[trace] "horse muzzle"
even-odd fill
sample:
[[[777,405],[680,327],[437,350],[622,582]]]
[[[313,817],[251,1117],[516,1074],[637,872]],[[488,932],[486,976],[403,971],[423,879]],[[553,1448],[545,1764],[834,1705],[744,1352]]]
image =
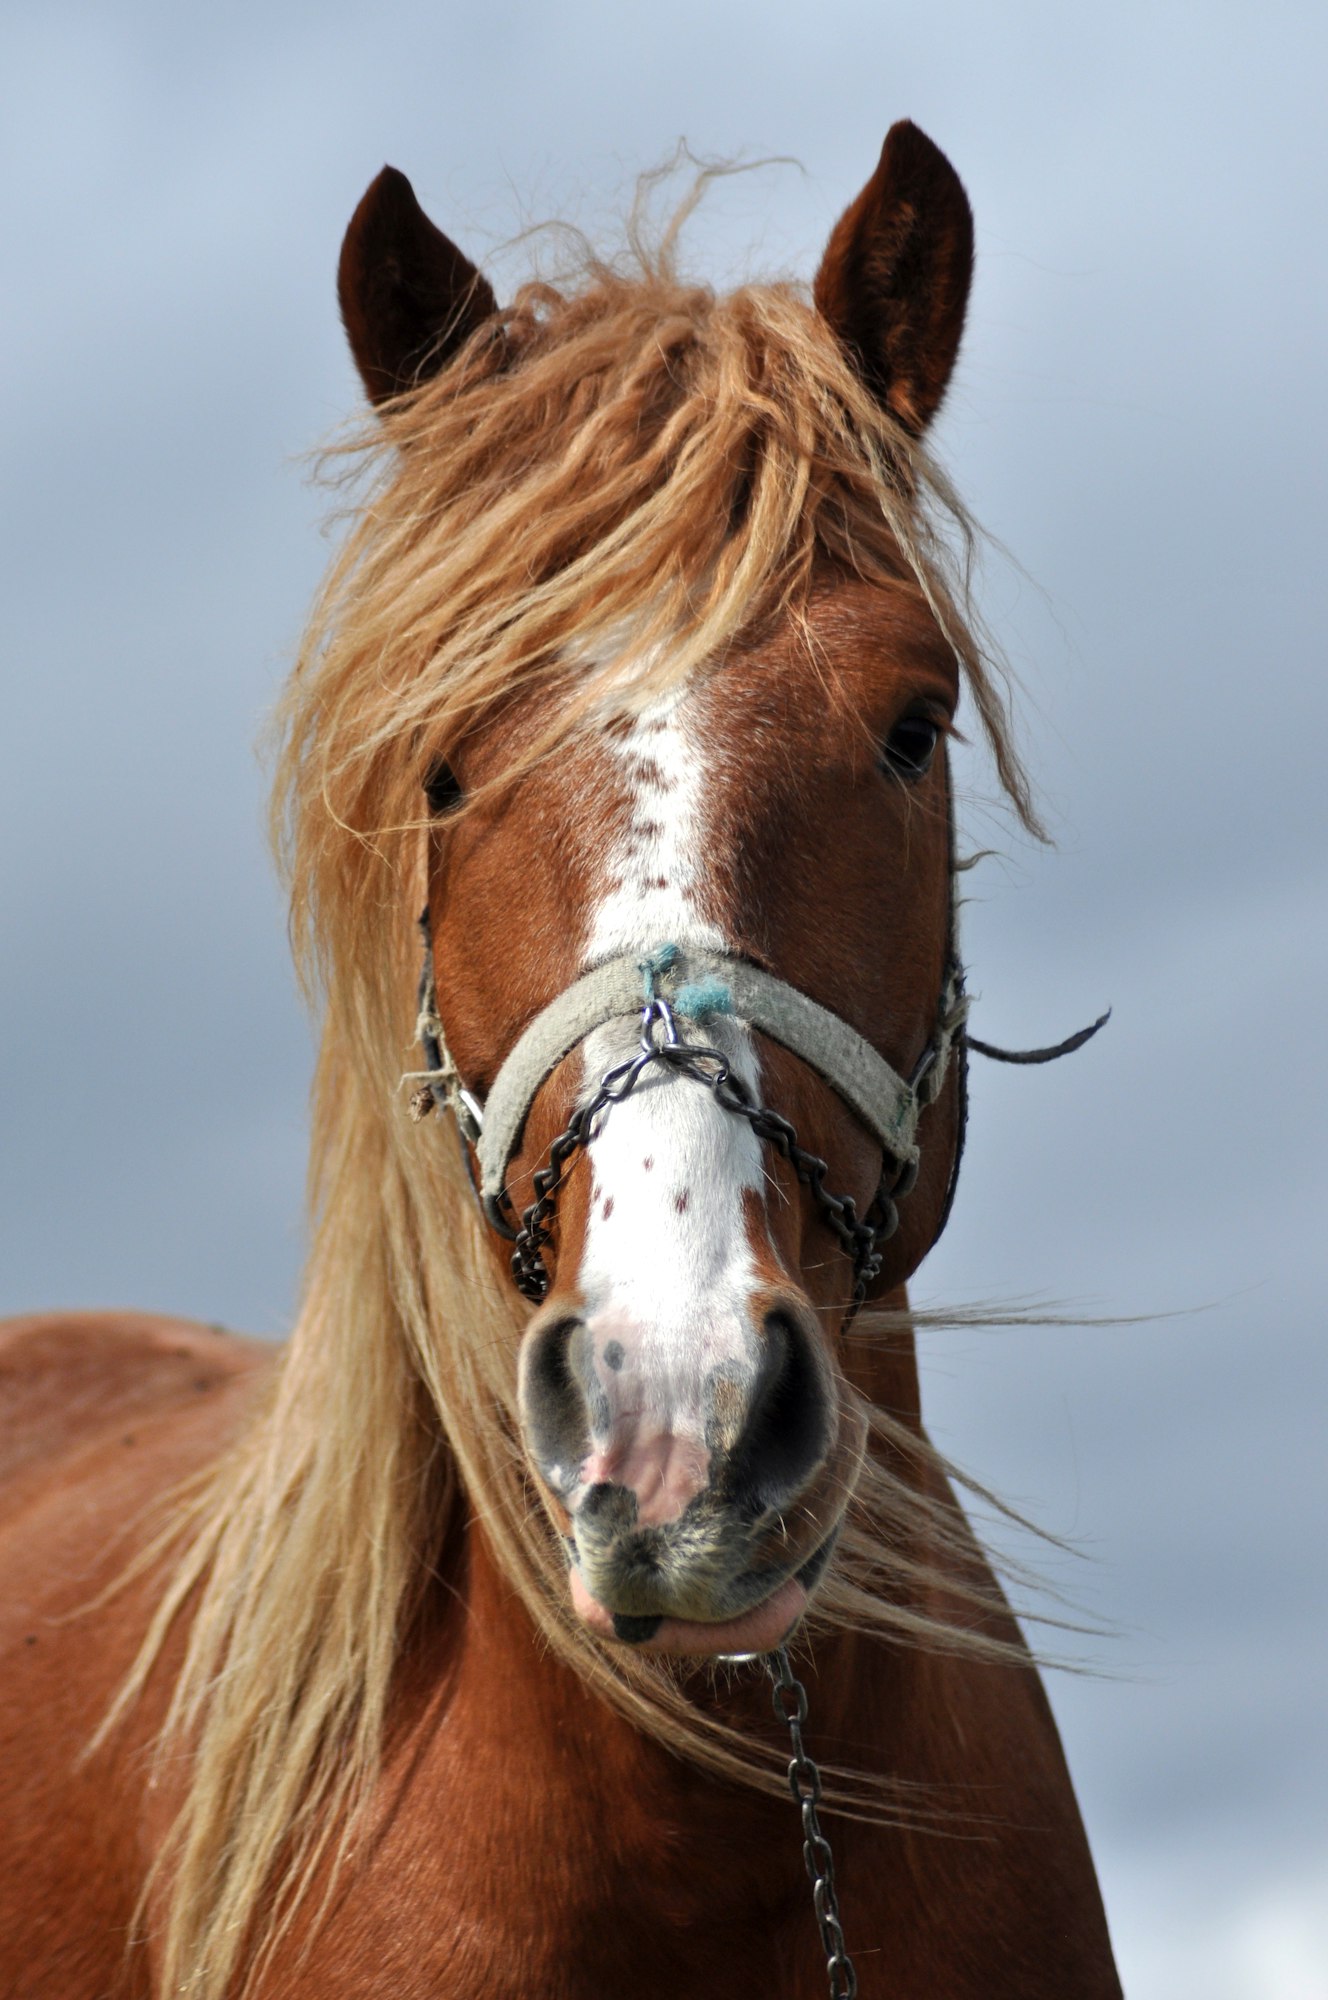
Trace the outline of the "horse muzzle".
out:
[[[724,1314],[683,1330],[634,1325],[605,1314],[585,1316],[555,1298],[535,1317],[522,1345],[519,1400],[527,1450],[568,1542],[573,1606],[583,1621],[604,1638],[680,1653],[756,1652],[778,1643],[803,1614],[826,1563],[862,1457],[863,1425],[829,1360],[810,1305],[790,1288],[769,1292],[741,1323]]]

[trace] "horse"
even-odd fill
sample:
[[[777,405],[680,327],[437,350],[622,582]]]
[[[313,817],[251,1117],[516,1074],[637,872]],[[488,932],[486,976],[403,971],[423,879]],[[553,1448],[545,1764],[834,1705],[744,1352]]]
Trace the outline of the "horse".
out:
[[[27,2000],[189,1994],[195,2000],[429,2000],[888,1993],[896,2000],[1106,2000],[1120,1991],[1088,1845],[1037,1666],[923,1423],[907,1283],[945,1225],[962,1153],[968,1047],[947,742],[962,692],[975,709],[1014,809],[1037,830],[1004,694],[952,554],[969,521],[926,443],[962,334],[974,252],[969,201],[946,156],[905,122],[831,235],[813,285],[750,282],[724,295],[679,276],[673,234],[521,289],[507,308],[389,167],[367,189],[340,252],[340,311],[369,403],[344,453],[359,498],[283,697],[274,815],[302,978],[321,1014],[310,1164],[311,1246],[295,1329],[281,1352],[216,1328],[128,1314],[32,1317],[5,1328],[0,1985]]]

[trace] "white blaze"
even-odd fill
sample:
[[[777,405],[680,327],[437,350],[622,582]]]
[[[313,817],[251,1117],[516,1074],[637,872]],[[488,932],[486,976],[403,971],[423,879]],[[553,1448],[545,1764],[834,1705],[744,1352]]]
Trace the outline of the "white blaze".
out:
[[[579,1280],[611,1422],[609,1448],[592,1453],[584,1478],[625,1478],[637,1488],[654,1440],[678,1440],[677,1448],[665,1444],[659,1478],[670,1484],[669,1459],[704,1456],[705,1383],[718,1363],[755,1358],[748,1300],[757,1276],[745,1228],[743,1196],[762,1187],[761,1148],[746,1121],[722,1110],[704,1086],[657,1066],[647,1071],[631,1096],[611,1108],[589,1150],[595,1189]],[[590,963],[629,953],[644,958],[670,943],[691,951],[723,951],[727,940],[697,907],[705,872],[707,775],[702,737],[689,728],[687,690],[653,703],[623,736],[606,736],[606,749],[619,765],[631,799],[628,821],[609,855],[606,892],[592,912],[585,953]],[[619,1020],[588,1037],[583,1056],[586,1092],[638,1046],[639,1025]],[[723,1049],[741,1080],[755,1093],[759,1068],[748,1028],[723,1015],[707,1018],[695,1037]]]

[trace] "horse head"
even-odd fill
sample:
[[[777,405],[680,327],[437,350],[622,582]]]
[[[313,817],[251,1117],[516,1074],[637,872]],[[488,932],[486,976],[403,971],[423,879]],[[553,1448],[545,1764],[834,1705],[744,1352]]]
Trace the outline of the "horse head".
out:
[[[529,591],[546,604],[586,600],[531,633],[530,667],[417,729],[426,829],[425,1085],[457,1117],[491,1245],[493,1285],[510,1286],[512,1253],[534,1307],[514,1356],[526,1466],[566,1546],[574,1612],[601,1637],[682,1654],[752,1653],[776,1645],[807,1608],[854,1492],[867,1436],[849,1321],[860,1302],[898,1293],[944,1224],[962,1132],[962,1062],[948,1060],[963,1010],[953,934],[951,800],[945,743],[960,692],[954,632],[907,543],[923,434],[943,395],[960,338],[973,256],[969,204],[949,163],[914,126],[892,129],[875,173],[833,231],[809,301],[781,295],[777,308],[833,416],[841,456],[798,425],[762,370],[793,365],[759,326],[739,349],[694,289],[660,285],[650,339],[627,349],[606,305],[568,333],[543,297],[504,315],[481,273],[424,217],[405,178],[387,168],[361,202],[341,253],[342,312],[361,377],[388,425],[423,399],[466,399],[502,434],[503,404],[576,405],[577,474],[588,520],[556,537],[542,512],[506,526],[530,544]],[[596,450],[601,414],[637,399],[635,465]],[[638,573],[606,608],[597,595],[596,556],[636,538]],[[432,474],[485,487],[476,507],[502,508],[501,471],[476,459]],[[812,507],[820,523],[793,563],[775,544]],[[702,448],[705,400],[746,423]],[[794,471],[772,478],[759,440],[779,435]],[[741,574],[761,558],[763,586],[737,616]],[[740,359],[748,375],[725,405],[712,384]],[[894,496],[883,517],[868,472]]]

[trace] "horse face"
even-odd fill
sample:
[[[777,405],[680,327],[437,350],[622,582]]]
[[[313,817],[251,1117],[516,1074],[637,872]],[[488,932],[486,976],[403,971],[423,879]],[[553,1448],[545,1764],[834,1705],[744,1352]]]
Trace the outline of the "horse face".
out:
[[[907,1075],[934,1033],[949,930],[949,800],[943,737],[956,696],[954,662],[918,592],[825,577],[807,614],[650,707],[490,793],[530,718],[515,708],[478,731],[457,761],[456,787],[479,797],[435,836],[430,901],[439,1007],[461,1072],[482,1096],[526,1023],[590,965],[626,954],[646,961],[664,945],[746,957],[840,1014]],[[581,1616],[603,1633],[687,1652],[757,1650],[776,1641],[804,1608],[854,1484],[864,1425],[841,1365],[839,1328],[852,1286],[851,1264],[786,1162],[696,1080],[658,1067],[608,1113],[559,1193],[549,1296],[530,1322],[520,1353],[521,1407],[528,1457],[573,1552],[572,1591]],[[686,1032],[721,1051],[756,1103],[775,1109],[828,1165],[827,1186],[867,1209],[882,1173],[880,1147],[815,1070],[732,1016],[717,1012]],[[531,1178],[574,1109],[637,1047],[639,1024],[630,1018],[598,1028],[549,1077],[534,1101],[508,1183],[518,1213],[531,1198]],[[922,1118],[922,1174],[887,1253],[882,1289],[901,1282],[928,1247],[942,1209],[955,1131],[949,1092]]]
[[[936,1025],[949,930],[948,798],[944,754],[928,754],[956,699],[954,664],[915,585],[871,586],[828,571],[800,615],[602,733],[578,732],[559,756],[500,781],[547,719],[529,695],[475,725],[433,798],[440,816],[429,887],[437,996],[454,1058],[481,1097],[526,1024],[590,965],[630,953],[648,960],[665,946],[745,956],[842,1015],[908,1076]],[[837,1350],[851,1279],[845,1256],[786,1163],[696,1080],[654,1068],[608,1114],[560,1191],[547,1297],[521,1343],[521,1412],[529,1461],[572,1551],[572,1596],[583,1619],[604,1635],[690,1654],[760,1650],[776,1642],[806,1606],[853,1488],[865,1428]],[[867,390],[907,432],[922,433],[944,393],[962,330],[972,259],[972,217],[954,170],[918,130],[893,127],[875,173],[834,230],[815,283],[814,303]],[[439,372],[473,335],[502,360],[505,336],[483,277],[424,217],[403,177],[386,169],[361,203],[343,246],[339,289],[352,349],[370,397],[382,402]],[[827,1161],[827,1185],[865,1210],[880,1181],[881,1155],[864,1128],[817,1073],[729,1015],[701,1024],[752,1098],[791,1120],[801,1145]],[[636,1046],[630,1019],[595,1030],[543,1083],[507,1181],[518,1214],[530,1198],[530,1179],[573,1110]],[[901,1282],[929,1246],[943,1210],[958,1117],[953,1084],[921,1121],[922,1173],[882,1273],[882,1289]],[[448,824],[452,781],[474,804]]]

